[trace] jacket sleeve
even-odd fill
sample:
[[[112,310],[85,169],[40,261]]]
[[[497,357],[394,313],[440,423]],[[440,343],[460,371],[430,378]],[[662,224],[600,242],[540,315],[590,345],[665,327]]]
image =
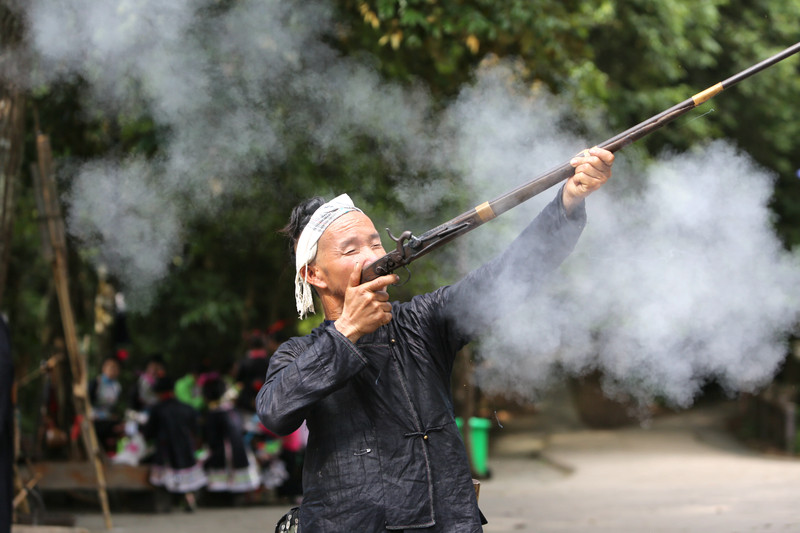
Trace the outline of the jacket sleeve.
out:
[[[451,331],[461,336],[460,343],[466,343],[496,320],[502,319],[504,310],[512,308],[515,302],[524,302],[563,261],[572,252],[586,223],[586,212],[583,202],[568,215],[562,201],[562,188],[558,194],[523,231],[506,250],[492,260],[473,271],[451,287],[445,307],[445,319],[452,324]]]
[[[367,365],[367,361],[356,346],[330,324],[316,329],[310,336],[292,339],[284,344],[271,356],[265,382],[257,395],[256,408],[261,421],[267,429],[279,435],[287,435],[299,428],[306,416],[306,411],[318,401],[340,388]]]

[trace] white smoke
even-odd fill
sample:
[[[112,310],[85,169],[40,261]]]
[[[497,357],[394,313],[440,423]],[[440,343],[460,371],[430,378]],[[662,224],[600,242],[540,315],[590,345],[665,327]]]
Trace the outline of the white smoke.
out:
[[[284,162],[294,143],[303,143],[304,149],[320,162],[337,153],[349,153],[361,135],[375,139],[382,158],[391,165],[416,171],[424,167],[430,145],[424,137],[430,101],[424,89],[406,89],[383,82],[371,66],[339,57],[321,38],[333,27],[330,6],[324,2],[280,2],[276,0],[241,0],[224,9],[215,2],[157,1],[32,0],[27,11],[31,40],[39,67],[29,83],[45,82],[79,75],[89,83],[92,110],[96,107],[134,117],[148,111],[165,133],[158,158],[109,158],[84,164],[74,176],[69,208],[71,234],[97,248],[97,254],[135,297],[133,306],[146,307],[183,240],[176,228],[193,217],[212,214],[226,194],[244,190],[253,179],[270,180],[269,169]],[[130,209],[110,192],[141,187],[136,196],[143,200],[144,187],[152,187],[154,204]],[[110,228],[138,228],[112,234]]]
[[[139,158],[129,158],[121,166],[104,161],[84,165],[79,179],[73,185],[72,198],[80,199],[81,210],[71,208],[66,219],[71,232],[80,235],[86,246],[99,250],[97,260],[118,276],[135,301],[142,305],[147,305],[152,294],[152,286],[166,276],[173,256],[178,255],[183,223],[173,202],[163,189],[153,184],[152,165]]]
[[[512,70],[503,65],[485,68],[474,86],[466,88],[453,105],[437,120],[425,89],[389,85],[365,62],[341,57],[320,39],[335,26],[329,5],[322,1],[241,0],[222,10],[213,2],[135,0],[30,0],[27,15],[38,67],[31,83],[79,75],[90,84],[92,105],[134,115],[148,111],[168,134],[157,158],[129,157],[87,162],[74,175],[69,208],[70,233],[98,250],[98,257],[145,303],[182,245],[183,224],[197,213],[212,212],[223,194],[244,189],[253,175],[281,164],[297,142],[318,161],[349,152],[361,136],[375,138],[380,157],[398,170],[464,177],[462,182],[443,181],[397,192],[408,204],[430,212],[444,199],[466,194],[478,203],[507,191],[592,144],[560,128],[568,113],[553,96],[514,85]],[[729,145],[716,142],[692,154],[667,157],[650,168],[639,167],[634,147],[619,155],[613,184],[588,199],[589,225],[578,246],[557,277],[481,344],[486,366],[479,374],[483,387],[534,396],[564,372],[578,374],[600,367],[608,378],[609,389],[630,392],[645,400],[659,394],[678,405],[688,405],[706,380],[717,380],[733,390],[750,390],[770,380],[785,354],[784,339],[797,320],[800,267],[796,258],[782,249],[770,226],[771,176]],[[474,267],[502,248],[555,193],[553,189],[464,238],[463,245]],[[363,176],[366,187],[374,177]]]
[[[771,380],[787,353],[787,335],[796,329],[800,304],[800,258],[784,249],[772,229],[772,214],[768,208],[774,177],[728,143],[718,141],[687,154],[666,155],[649,167],[624,165],[625,151],[619,154],[613,184],[588,199],[589,224],[576,249],[557,275],[530,300],[508,311],[509,295],[521,293],[520,275],[509,279],[496,301],[475,302],[492,317],[502,308],[504,317],[482,342],[483,363],[478,382],[487,390],[508,391],[534,399],[563,374],[580,375],[595,369],[602,370],[608,395],[627,393],[644,402],[661,396],[673,405],[689,406],[706,382],[717,381],[730,391],[753,391]],[[557,131],[561,110],[547,97],[526,102],[493,71],[464,93],[451,119],[460,125],[460,162],[483,200],[535,176],[534,166],[544,171],[590,144]],[[486,250],[500,251],[522,227],[518,212],[510,230],[508,220],[496,227],[479,229],[469,243],[469,256],[486,260]],[[556,188],[533,201],[537,210],[556,195]]]

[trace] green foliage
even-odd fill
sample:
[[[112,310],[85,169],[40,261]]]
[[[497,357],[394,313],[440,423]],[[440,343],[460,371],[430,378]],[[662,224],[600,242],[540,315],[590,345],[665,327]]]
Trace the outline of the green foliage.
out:
[[[513,0],[508,2],[431,0],[377,1],[344,0],[340,3],[344,16],[351,18],[351,28],[341,43],[347,50],[366,49],[379,57],[381,68],[386,74],[403,79],[419,77],[431,85],[433,90],[441,94],[453,94],[471,77],[471,68],[488,55],[524,57],[532,76],[556,85],[561,82],[551,66],[558,65],[567,70],[574,68],[591,52],[584,39],[593,26],[608,19],[612,11],[605,3],[598,9],[590,10],[581,2],[542,1],[536,2]]]
[[[634,125],[796,42],[800,7],[798,2],[741,0],[606,0],[589,2],[552,0],[495,2],[476,0],[341,0],[339,4],[351,27],[341,44],[346,50],[365,49],[378,56],[384,74],[402,79],[423,78],[435,94],[449,96],[470,80],[474,66],[489,57],[513,57],[522,62],[522,76],[528,81],[542,83],[574,104],[576,116],[595,117],[601,112],[607,125],[594,135],[614,134]],[[776,225],[787,245],[800,243],[800,191],[795,173],[800,166],[800,153],[795,146],[800,126],[795,107],[800,88],[798,59],[794,57],[721,95],[686,118],[640,142],[654,154],[666,148],[682,150],[714,138],[733,138],[762,165],[779,173],[774,204],[778,218]]]
[[[536,0],[335,0],[340,26],[328,39],[345,56],[371,56],[384,78],[403,84],[424,84],[441,109],[471,80],[479,63],[514,58],[520,78],[531,86],[545,86],[574,106],[576,118],[593,118],[582,127],[598,137],[621,131],[791,44],[796,38],[800,4],[781,0]],[[185,369],[192,358],[203,357],[224,366],[240,352],[243,331],[295,316],[292,283],[293,274],[283,238],[276,234],[296,202],[315,193],[329,196],[335,190],[356,190],[356,202],[370,206],[374,218],[393,226],[407,226],[406,211],[391,191],[400,179],[422,184],[439,176],[408,175],[374,154],[387,147],[363,132],[348,140],[347,149],[319,158],[304,132],[286,132],[287,156],[279,167],[261,168],[261,146],[247,146],[254,158],[252,186],[228,196],[212,215],[191,220],[185,230],[186,248],[178,254],[151,310],[129,317],[135,360],[156,351],[165,353],[176,369]],[[665,149],[684,149],[713,138],[729,137],[778,175],[775,203],[778,227],[788,246],[800,243],[800,182],[793,176],[800,163],[796,142],[800,135],[800,121],[796,104],[800,90],[800,61],[795,57],[723,94],[691,116],[648,138],[641,145],[653,154]],[[91,103],[85,82],[79,80],[36,88],[33,99],[41,129],[50,134],[59,165],[114,154],[134,154],[157,158],[169,134],[141,101],[114,115]],[[58,331],[47,266],[39,254],[38,231],[29,178],[24,178],[18,207],[11,275],[5,305],[13,319],[17,344],[23,353],[37,353]],[[74,255],[71,274],[75,283],[81,333],[92,333],[91,305],[95,280],[91,266]],[[438,283],[435,264],[416,267],[412,284],[394,293],[403,298]],[[449,205],[414,225],[440,222],[461,210]],[[31,132],[24,170],[35,157]],[[279,107],[263,111],[278,116],[285,111]],[[223,10],[236,3],[232,0],[213,8]],[[209,55],[222,54],[207,42]]]
[[[775,171],[777,179],[773,205],[777,215],[776,226],[787,245],[800,244],[800,185],[796,173],[800,167],[800,152],[797,148],[796,139],[800,138],[800,122],[797,111],[797,103],[800,92],[800,59],[796,56],[779,64],[738,86],[730,97],[730,111],[725,115],[723,125],[725,134],[734,139],[762,165]],[[769,56],[798,41],[797,22],[800,18],[800,6],[797,2],[733,0],[722,11],[729,27],[717,31],[715,36],[726,52],[721,58],[720,67],[726,68],[753,63]]]

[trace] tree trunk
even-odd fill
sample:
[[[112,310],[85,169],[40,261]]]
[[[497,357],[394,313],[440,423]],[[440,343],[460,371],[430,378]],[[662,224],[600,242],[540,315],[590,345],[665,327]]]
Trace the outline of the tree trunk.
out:
[[[2,302],[9,263],[14,216],[15,198],[15,185],[18,180],[22,160],[24,136],[24,117],[25,95],[21,87],[15,82],[16,78],[15,73],[18,66],[11,57],[15,47],[21,40],[22,30],[22,20],[14,8],[14,4],[9,0],[0,0],[0,306]]]

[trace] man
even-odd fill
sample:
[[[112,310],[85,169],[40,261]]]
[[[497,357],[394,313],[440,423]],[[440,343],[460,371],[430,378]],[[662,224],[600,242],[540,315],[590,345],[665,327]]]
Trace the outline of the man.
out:
[[[385,289],[398,279],[392,274],[360,284],[361,269],[386,253],[372,221],[343,195],[325,204],[319,198],[296,207],[285,231],[292,238],[296,255],[296,296],[300,316],[313,309],[311,286],[319,296],[327,320],[307,336],[288,340],[272,355],[265,382],[257,398],[257,410],[266,428],[285,435],[307,420],[309,434],[303,480],[304,495],[300,512],[300,530],[310,533],[343,532],[422,531],[460,533],[483,531],[464,446],[455,423],[450,388],[450,376],[456,352],[470,340],[470,330],[458,318],[475,291],[490,290],[497,276],[524,276],[532,280],[557,266],[571,251],[585,223],[584,198],[609,180],[614,155],[595,147],[571,160],[576,170],[557,195],[505,253],[457,283],[417,297],[406,303],[391,302]]]

